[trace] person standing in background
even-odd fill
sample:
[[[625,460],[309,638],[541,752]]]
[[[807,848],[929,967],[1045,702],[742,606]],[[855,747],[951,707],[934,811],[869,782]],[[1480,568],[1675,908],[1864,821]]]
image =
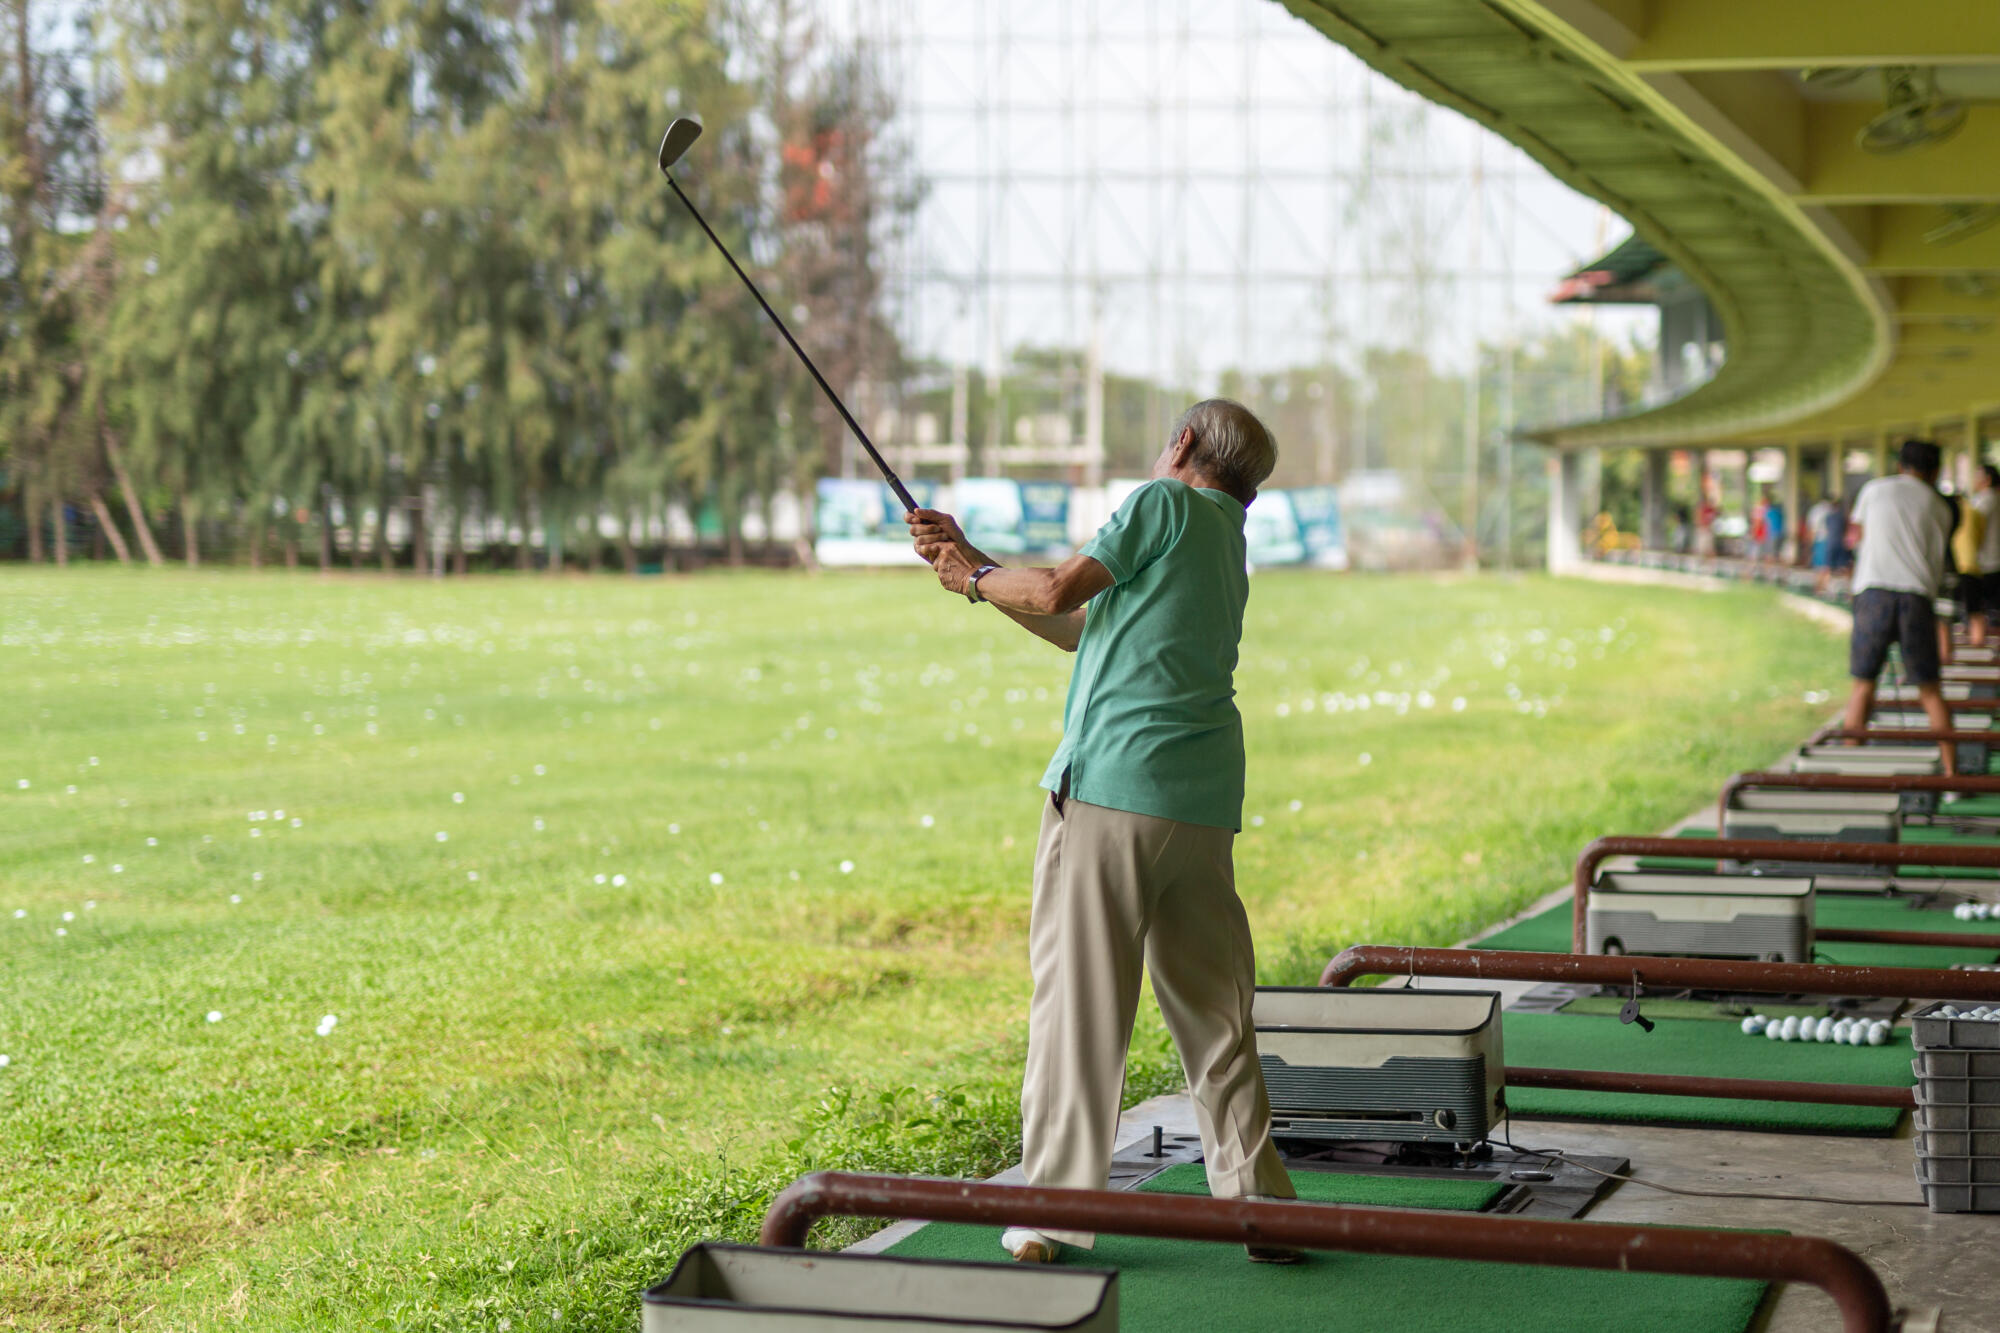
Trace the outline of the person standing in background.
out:
[[[1814,586],[1816,595],[1822,594],[1830,575],[1831,553],[1827,531],[1827,520],[1834,507],[1830,499],[1822,494],[1807,511],[1801,531],[1802,536],[1810,542],[1809,561],[1815,577]]]
[[[1980,525],[1970,590],[1967,594],[1970,642],[1976,646],[1984,646],[1990,638],[1996,601],[2000,601],[2000,469],[1991,464],[1982,464],[1975,468],[1970,506]]]
[[[1846,730],[1864,730],[1874,707],[1877,681],[1892,644],[1900,649],[1904,679],[1915,688],[1932,730],[1951,731],[1951,717],[1941,694],[1936,600],[1943,579],[1953,523],[1950,506],[1935,488],[1942,453],[1935,442],[1911,439],[1901,445],[1899,474],[1869,481],[1858,494],[1850,521],[1857,551],[1849,669],[1853,684],[1845,715]],[[1942,771],[1955,774],[1955,746],[1941,745]]]

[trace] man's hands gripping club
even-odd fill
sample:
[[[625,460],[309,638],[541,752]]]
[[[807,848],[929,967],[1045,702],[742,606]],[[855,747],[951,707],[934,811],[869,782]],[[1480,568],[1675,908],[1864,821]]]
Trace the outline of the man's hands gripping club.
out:
[[[1054,568],[995,568],[979,580],[979,596],[1032,632],[1066,651],[1075,651],[1083,629],[1085,603],[1112,584],[1112,573],[1095,559],[1078,554]],[[940,511],[919,508],[905,515],[917,553],[933,566],[943,589],[964,596],[971,575],[983,566],[997,563],[969,543],[955,517]]]
[[[951,515],[936,510],[918,509],[905,515],[915,548],[920,556],[932,566],[945,590],[964,595],[970,575],[984,565],[996,563],[969,543],[956,519]]]

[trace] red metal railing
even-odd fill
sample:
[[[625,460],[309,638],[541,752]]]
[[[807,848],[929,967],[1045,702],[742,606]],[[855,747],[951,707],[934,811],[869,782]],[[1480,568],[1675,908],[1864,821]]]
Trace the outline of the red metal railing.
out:
[[[773,1200],[762,1225],[762,1245],[801,1249],[815,1219],[831,1216],[901,1218],[1431,1258],[1803,1283],[1819,1287],[1837,1303],[1843,1333],[1889,1333],[1893,1317],[1886,1290],[1869,1265],[1846,1247],[1820,1238],[1737,1231],[1542,1220],[1505,1216],[1225,1199],[1101,1190],[1066,1190],[825,1171],[800,1178]]]
[[[2000,1002],[2000,972],[1946,969],[1761,962],[1719,959],[1355,945],[1342,950],[1325,966],[1319,983],[1323,986],[1345,986],[1364,976],[1415,976],[1485,980],[1511,980],[1627,987],[1637,984],[1659,988],[1716,990],[1754,994],[1809,994]]]
[[[1881,775],[1773,772],[1736,772],[1722,786],[1718,801],[1718,817],[1725,820],[1739,794],[1747,790],[1795,790],[1811,792],[1886,793],[1923,792],[1965,794],[2000,793],[2000,776],[1942,775]],[[2000,742],[2000,733],[1995,733],[1995,740]]]
[[[1610,836],[1593,840],[1578,858],[1573,881],[1573,953],[1582,954],[1586,951],[1586,917],[1589,889],[1603,860],[1618,856],[1696,858],[1737,861],[1775,861],[1814,864],[1839,864],[1893,867],[1915,865],[1961,868],[2000,868],[2000,847],[1957,847],[1946,844],[1894,844],[1733,839],[1690,839],[1655,836]],[[1891,932],[1845,932],[1844,938],[1888,942],[1897,939]],[[1981,937],[1953,936],[1953,943],[1965,944]],[[1912,994],[1904,991],[1864,992],[1851,993]],[[1832,940],[1835,934],[1827,932],[1820,937]]]
[[[1913,1087],[1729,1078],[1632,1072],[1507,1066],[1505,1073],[1506,1086],[1594,1092],[1668,1095],[1817,1104],[1884,1107],[1909,1110],[1916,1106]]]
[[[1850,729],[1836,722],[1822,728],[1812,734],[1807,744],[1820,744],[1841,740],[1889,743],[1953,743],[1990,744],[2000,737],[2000,732],[1989,730],[1959,730],[1941,731],[1925,729],[1881,728]]]

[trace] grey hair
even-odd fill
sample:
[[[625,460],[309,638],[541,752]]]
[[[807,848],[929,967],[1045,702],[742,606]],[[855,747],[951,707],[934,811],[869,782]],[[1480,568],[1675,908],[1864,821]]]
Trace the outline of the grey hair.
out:
[[[1178,442],[1184,429],[1193,431],[1195,446],[1192,464],[1241,498],[1252,494],[1273,472],[1277,459],[1277,447],[1269,430],[1253,412],[1235,400],[1219,398],[1200,401],[1186,409],[1173,428],[1171,439]]]

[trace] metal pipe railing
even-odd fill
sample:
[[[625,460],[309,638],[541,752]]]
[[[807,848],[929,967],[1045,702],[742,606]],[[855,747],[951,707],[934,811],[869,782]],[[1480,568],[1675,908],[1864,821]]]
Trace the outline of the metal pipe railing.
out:
[[[1596,839],[1586,847],[1576,863],[1573,885],[1573,953],[1586,953],[1586,914],[1590,887],[1600,864],[1611,857],[1698,857],[1702,859],[1880,866],[1896,867],[1913,865],[2000,869],[2000,847],[1958,847],[1947,844],[1895,844],[1732,839],[1690,839],[1656,836],[1609,836]],[[1876,931],[1866,938],[1880,940],[1884,934]]]
[[[1853,1251],[1823,1238],[1708,1229],[1542,1220],[1509,1216],[1214,1198],[1106,1190],[1070,1190],[822,1171],[798,1179],[771,1201],[759,1242],[769,1247],[802,1248],[814,1220],[831,1216],[900,1218],[1431,1258],[1803,1283],[1819,1287],[1838,1305],[1843,1333],[1890,1333],[1892,1309],[1879,1276]]]
[[[1959,933],[1939,931],[1891,931],[1833,928],[1816,928],[1814,934],[1815,942],[1842,943],[1850,942],[1933,947],[2000,950],[2000,935],[1974,932]]]
[[[1746,790],[1795,790],[1811,792],[1886,793],[1922,792],[1963,794],[2000,793],[2000,776],[1978,775],[1885,775],[1771,772],[1752,771],[1733,774],[1721,788],[1718,801],[1718,819],[1725,822],[1737,796]]]
[[[1365,976],[1415,976],[1496,981],[1503,980],[1632,987],[1640,985],[1772,995],[1805,994],[1993,1002],[2000,1001],[2000,972],[1965,970],[1726,960],[1722,959],[1352,945],[1331,959],[1321,974],[1320,986],[1346,986]]]
[[[1815,730],[1807,744],[1821,744],[1839,740],[1891,743],[1945,743],[1990,744],[2000,737],[2000,733],[1990,730],[1955,730],[1941,731],[1928,729],[1884,728],[1849,729],[1839,722]]]
[[[1916,1106],[1913,1087],[1905,1087],[1798,1081],[1729,1078],[1633,1072],[1509,1066],[1505,1069],[1506,1086],[1576,1091],[1694,1097],[1912,1109]]]
[[[1965,698],[1961,699],[1946,699],[1942,701],[1950,712],[1989,713],[2000,712],[2000,699]],[[1871,715],[1894,712],[1918,712],[1922,706],[1917,700],[1884,700],[1878,698],[1871,710]]]

